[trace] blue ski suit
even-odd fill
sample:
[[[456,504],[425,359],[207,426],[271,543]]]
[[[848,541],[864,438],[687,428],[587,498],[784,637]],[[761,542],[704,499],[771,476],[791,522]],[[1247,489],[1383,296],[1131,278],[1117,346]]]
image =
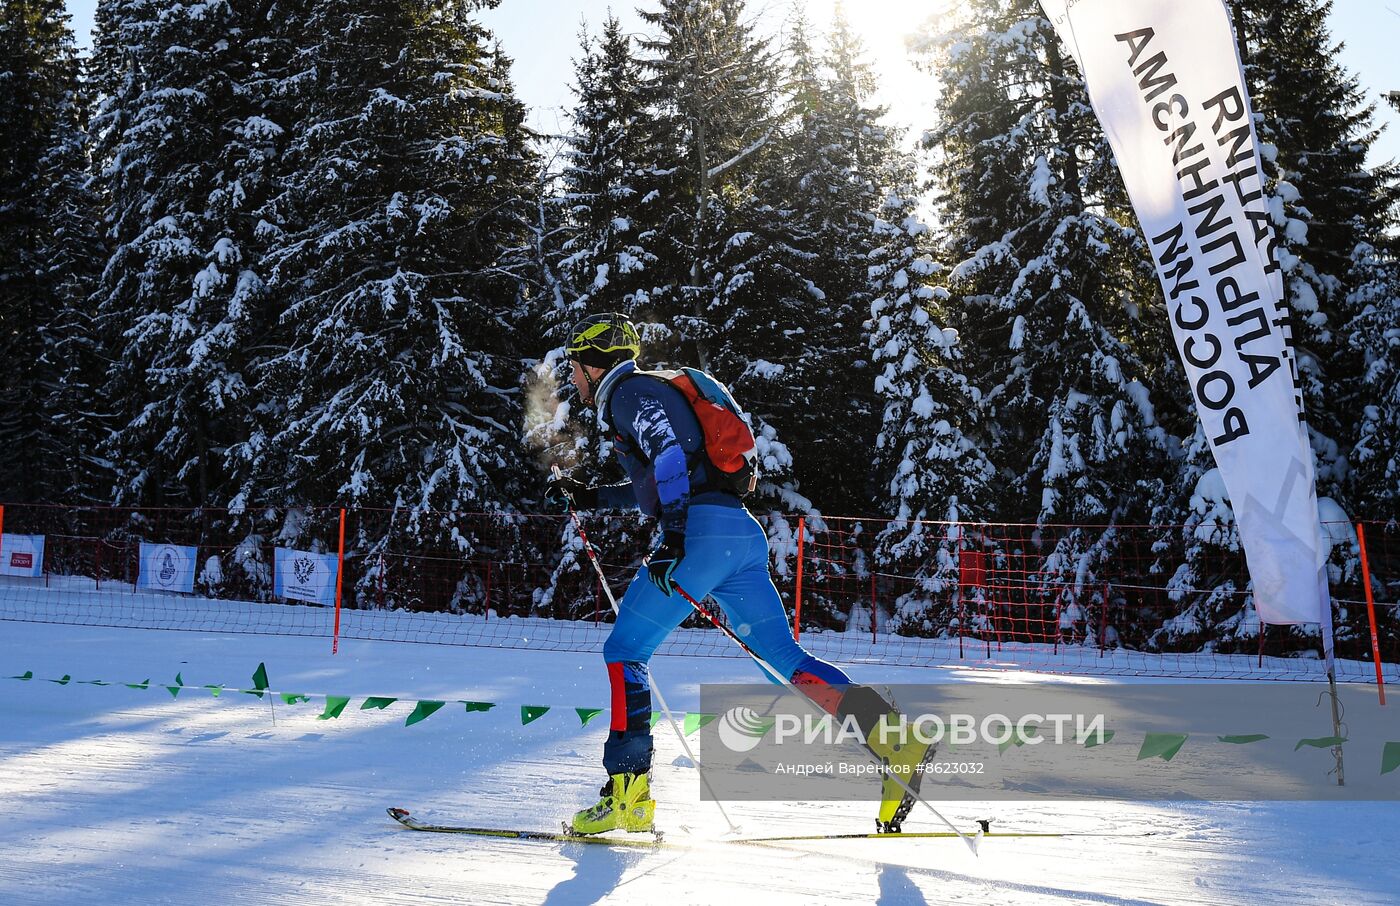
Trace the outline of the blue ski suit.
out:
[[[599,506],[636,507],[658,519],[662,530],[684,532],[685,555],[674,572],[674,581],[699,601],[708,595],[723,609],[734,632],[773,668],[799,685],[846,688],[852,681],[838,668],[809,654],[793,639],[783,605],[769,574],[769,549],[765,532],[735,494],[716,485],[703,452],[703,433],[686,397],[662,380],[638,372],[634,361],[626,361],[611,369],[600,382],[595,397],[600,424],[630,478],[630,484],[599,488]],[[663,641],[693,610],[680,595],[667,596],[651,582],[644,568],[632,581],[619,604],[618,618],[603,648],[611,689],[611,723],[603,760],[607,773],[643,773],[650,770],[653,752],[650,687],[647,663]]]

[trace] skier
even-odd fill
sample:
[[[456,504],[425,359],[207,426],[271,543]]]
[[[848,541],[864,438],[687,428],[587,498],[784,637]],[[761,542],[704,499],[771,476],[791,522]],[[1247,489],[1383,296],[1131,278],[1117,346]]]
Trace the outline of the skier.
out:
[[[550,480],[545,501],[560,508],[636,507],[659,521],[659,542],[620,601],[618,616],[603,650],[611,691],[611,722],[602,760],[608,776],[598,803],[575,814],[570,827],[577,834],[595,834],[619,828],[633,832],[653,831],[655,806],[648,783],[653,754],[648,663],[656,648],[693,610],[671,587],[677,583],[698,601],[711,595],[756,653],[824,709],[842,718],[853,713],[876,753],[904,771],[906,781],[916,786],[921,776],[911,770],[929,754],[927,745],[896,739],[886,742],[874,729],[887,717],[899,719],[892,706],[871,688],[855,685],[841,669],[810,654],[791,637],[784,608],[768,571],[769,550],[765,531],[743,505],[740,492],[707,454],[696,408],[659,372],[639,371],[640,335],[626,316],[609,312],[588,317],[572,329],[566,348],[574,384],[583,402],[595,408],[600,427],[610,439],[631,483],[597,488],[558,474]],[[895,782],[885,780],[880,813],[881,829],[896,830],[913,802]]]

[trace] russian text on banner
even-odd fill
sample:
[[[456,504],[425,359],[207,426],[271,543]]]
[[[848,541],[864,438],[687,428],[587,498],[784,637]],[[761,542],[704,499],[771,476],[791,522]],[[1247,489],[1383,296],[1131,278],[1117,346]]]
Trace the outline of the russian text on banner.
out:
[[[1230,21],[1220,0],[1044,0],[1041,4],[1083,69],[1094,109],[1107,134],[1157,266],[1176,343],[1192,386],[1197,408],[1236,516],[1261,620],[1272,624],[1319,623],[1330,629],[1330,614],[1311,451],[1303,429],[1284,318],[1279,317],[1280,285],[1272,257],[1273,237],[1263,203],[1263,172]]]
[[[335,603],[337,568],[337,554],[322,554],[277,547],[274,557],[274,596],[329,606]]]
[[[22,535],[4,534],[0,542],[0,575],[37,578],[43,576],[45,535]]]

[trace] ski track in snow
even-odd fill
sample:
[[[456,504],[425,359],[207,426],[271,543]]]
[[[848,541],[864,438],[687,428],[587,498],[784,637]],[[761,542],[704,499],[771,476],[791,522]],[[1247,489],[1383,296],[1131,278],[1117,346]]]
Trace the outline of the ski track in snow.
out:
[[[606,680],[598,656],[344,640],[334,658],[327,639],[113,629],[0,621],[0,677],[34,670],[34,682],[0,679],[0,794],[8,806],[0,820],[0,903],[584,904],[593,903],[835,903],[1104,904],[1391,903],[1399,901],[1400,805],[1393,803],[950,803],[940,807],[961,828],[995,814],[994,830],[1159,831],[1160,836],[984,840],[977,860],[956,839],[806,842],[740,847],[715,842],[727,829],[714,804],[700,801],[697,779],[666,724],[658,724],[655,778],[659,825],[686,849],[636,850],[413,833],[396,827],[383,810],[399,804],[423,820],[548,830],[596,796],[605,715],[581,729],[571,707],[607,704]],[[871,828],[874,803],[730,803],[725,806],[747,835],[860,832]],[[696,707],[700,682],[756,682],[753,667],[729,659],[660,657],[652,666],[674,709]],[[355,696],[340,720],[319,721],[320,701],[289,706],[227,691],[215,699],[201,684],[247,687],[258,662],[266,662],[273,690]],[[969,670],[856,667],[857,678],[875,682],[995,681],[1005,676]],[[409,705],[354,711],[368,694],[448,700],[449,705],[421,724],[403,727]],[[152,679],[148,690],[41,682],[64,675],[123,683]],[[522,728],[516,704],[564,705]],[[499,701],[493,712],[465,714],[456,699]],[[164,688],[179,671],[188,687],[174,700]],[[908,830],[940,829],[916,809]]]

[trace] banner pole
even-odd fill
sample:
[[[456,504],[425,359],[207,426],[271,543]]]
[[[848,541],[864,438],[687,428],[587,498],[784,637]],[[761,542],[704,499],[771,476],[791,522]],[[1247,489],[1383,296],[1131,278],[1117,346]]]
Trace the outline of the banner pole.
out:
[[[344,547],[346,512],[344,508],[340,508],[339,527],[338,560],[336,588],[336,601],[334,621],[332,655],[337,654],[342,600],[344,555]]]
[[[1334,666],[1329,665],[1328,672],[1329,694],[1330,699],[1334,734],[1335,738],[1341,738],[1341,726],[1339,710],[1339,704]],[[1337,786],[1345,786],[1343,755],[1343,748],[1339,745],[1332,748],[1336,765],[1337,779]]]
[[[1362,576],[1370,631],[1370,637],[1375,668],[1380,705],[1384,706],[1386,702],[1382,665],[1380,653],[1373,595],[1363,523],[1358,521],[1356,528],[1360,552]],[[4,510],[0,506],[0,514]]]

